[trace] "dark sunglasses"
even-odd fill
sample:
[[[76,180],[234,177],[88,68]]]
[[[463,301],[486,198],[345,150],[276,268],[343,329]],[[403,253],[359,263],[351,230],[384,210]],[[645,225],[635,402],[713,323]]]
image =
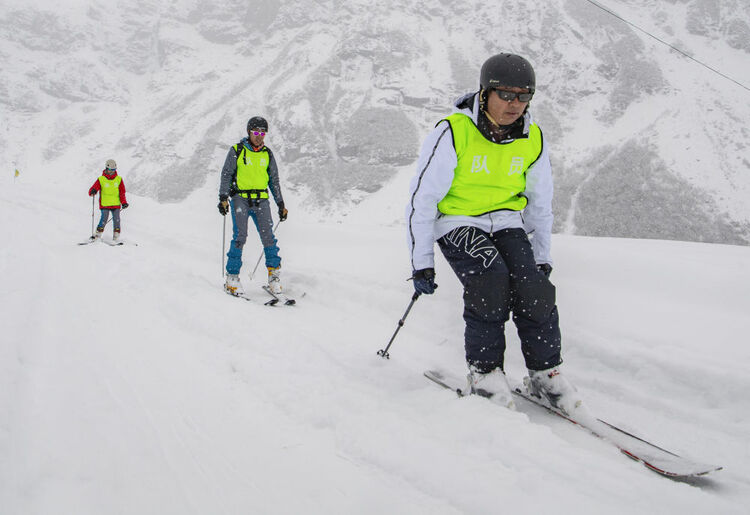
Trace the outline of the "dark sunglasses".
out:
[[[259,136],[265,136],[266,134],[266,132],[260,131],[252,131],[252,135]]]
[[[502,100],[510,102],[517,98],[522,102],[528,102],[533,98],[533,93],[519,93],[503,90],[497,89],[493,89],[496,93]]]
[[[116,171],[116,168],[105,168],[109,171]]]

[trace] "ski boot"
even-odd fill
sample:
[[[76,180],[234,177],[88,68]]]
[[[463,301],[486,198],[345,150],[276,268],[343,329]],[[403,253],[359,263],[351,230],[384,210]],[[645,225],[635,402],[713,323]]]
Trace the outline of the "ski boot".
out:
[[[227,274],[225,283],[224,288],[227,293],[234,296],[240,296],[244,295],[244,291],[238,274]]]
[[[279,294],[282,293],[282,287],[280,275],[280,267],[268,267],[268,286],[271,292],[275,294]]]
[[[499,366],[488,373],[480,373],[472,364],[469,367],[470,372],[467,377],[471,393],[489,398],[492,402],[514,411],[516,409],[507,378]]]
[[[529,376],[523,380],[529,394],[541,399],[545,399],[555,408],[559,410],[564,414],[571,417],[577,412],[581,410],[583,404],[577,391],[566,378],[562,376],[558,367],[554,367],[549,369],[537,371],[529,370]]]

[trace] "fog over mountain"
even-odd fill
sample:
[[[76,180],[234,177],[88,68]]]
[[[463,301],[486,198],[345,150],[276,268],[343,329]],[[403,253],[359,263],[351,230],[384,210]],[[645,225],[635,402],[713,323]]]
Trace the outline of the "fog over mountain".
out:
[[[334,0],[192,1],[109,0],[64,2],[0,0],[0,161],[5,169],[19,168],[24,174],[50,173],[50,182],[76,175],[85,189],[108,157],[115,157],[131,191],[164,202],[179,202],[195,191],[214,188],[228,146],[242,138],[247,118],[258,113],[271,121],[267,142],[278,156],[283,185],[295,204],[320,217],[341,217],[357,209],[357,204],[391,182],[412,175],[420,142],[461,93],[477,89],[480,64],[492,54],[509,51],[525,55],[537,69],[537,92],[531,107],[550,145],[556,178],[555,231],[582,235],[673,239],[744,244],[750,243],[750,90],[750,33],[748,0],[609,0],[597,2],[742,84],[738,85],[654,40],[587,0],[556,0],[516,3]],[[386,210],[384,222],[398,220],[399,210]]]

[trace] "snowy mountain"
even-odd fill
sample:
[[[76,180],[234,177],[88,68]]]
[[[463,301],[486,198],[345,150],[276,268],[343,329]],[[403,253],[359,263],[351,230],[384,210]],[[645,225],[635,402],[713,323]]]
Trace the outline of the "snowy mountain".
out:
[[[560,0],[521,3],[445,2],[259,0],[240,4],[227,1],[71,0],[64,3],[0,1],[0,118],[0,163],[52,182],[74,180],[82,190],[107,158],[115,157],[133,192],[164,202],[180,202],[207,184],[214,188],[226,149],[243,135],[246,120],[253,114],[264,114],[272,123],[268,143],[276,152],[291,202],[323,220],[355,216],[361,202],[383,187],[406,182],[400,175],[411,175],[421,139],[449,110],[454,97],[477,88],[479,66],[488,56],[504,50],[525,54],[536,67],[539,89],[531,107],[551,146],[556,176],[556,232],[584,235],[671,239],[746,244],[750,239],[748,120],[750,116],[750,30],[747,0],[674,0],[669,2]],[[602,6],[740,83],[736,84],[630,26]],[[376,216],[388,223],[400,219],[403,201]]]

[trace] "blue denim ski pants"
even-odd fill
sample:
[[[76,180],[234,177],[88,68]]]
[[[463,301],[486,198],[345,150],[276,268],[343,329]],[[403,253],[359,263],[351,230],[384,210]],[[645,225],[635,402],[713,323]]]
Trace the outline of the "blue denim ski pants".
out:
[[[230,209],[232,214],[233,228],[233,238],[227,255],[226,274],[238,275],[242,265],[242,252],[248,236],[248,218],[252,218],[262,243],[265,257],[265,263],[267,267],[277,268],[282,264],[276,239],[273,233],[273,222],[269,200],[265,199],[254,200],[245,198],[239,195],[234,195],[230,201]]]
[[[120,208],[113,209],[101,208],[101,214],[99,223],[97,227],[98,232],[102,232],[109,218],[110,213],[112,214],[114,230],[116,232],[120,232],[121,227],[120,218]]]

